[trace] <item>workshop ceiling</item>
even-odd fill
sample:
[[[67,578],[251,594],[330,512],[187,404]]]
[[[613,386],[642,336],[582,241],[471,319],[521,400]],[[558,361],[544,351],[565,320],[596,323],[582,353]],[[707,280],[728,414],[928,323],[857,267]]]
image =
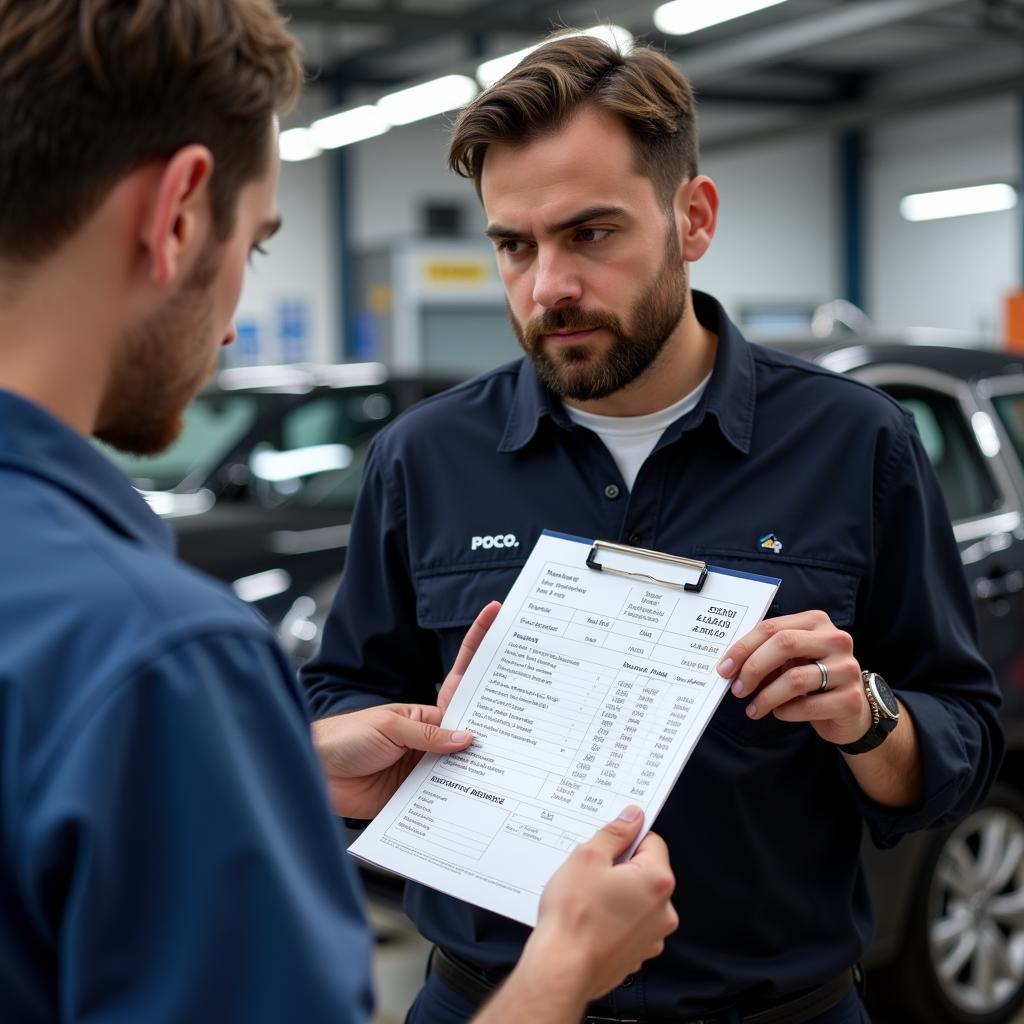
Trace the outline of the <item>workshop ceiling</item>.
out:
[[[762,137],[827,128],[858,127],[896,113],[996,94],[1024,93],[1024,0],[790,0],[685,36],[662,35],[653,25],[654,2],[517,0],[283,0],[278,4],[303,44],[307,67],[327,105],[341,109],[453,71],[471,74],[480,62],[535,43],[554,26],[567,25],[586,28],[602,22],[620,25],[669,54],[694,83],[700,101],[705,149],[743,145]]]

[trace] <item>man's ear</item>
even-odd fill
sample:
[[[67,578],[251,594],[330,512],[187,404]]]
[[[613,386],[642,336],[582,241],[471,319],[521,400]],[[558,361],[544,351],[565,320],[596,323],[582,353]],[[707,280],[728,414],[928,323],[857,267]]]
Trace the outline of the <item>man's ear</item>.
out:
[[[699,175],[683,182],[678,188],[674,202],[674,211],[679,233],[680,248],[684,261],[689,262],[699,259],[708,249],[716,231],[719,200],[717,189],[713,181],[705,175]]]
[[[163,285],[174,279],[191,260],[208,235],[212,217],[208,186],[213,170],[214,160],[209,148],[193,143],[177,151],[165,165],[151,193],[149,208],[142,224],[141,241],[148,258],[150,279],[154,284]]]

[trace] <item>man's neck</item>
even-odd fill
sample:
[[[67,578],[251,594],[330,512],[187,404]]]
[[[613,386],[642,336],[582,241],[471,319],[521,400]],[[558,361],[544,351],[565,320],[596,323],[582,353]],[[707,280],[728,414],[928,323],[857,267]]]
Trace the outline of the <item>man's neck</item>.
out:
[[[96,343],[107,333],[102,312],[96,317],[96,297],[82,294],[81,284],[48,275],[46,280],[36,277],[19,287],[17,296],[0,306],[0,387],[33,401],[85,437],[92,435],[101,402],[107,368],[107,345]]]
[[[679,324],[652,364],[631,384],[603,398],[586,401],[566,400],[565,404],[598,415],[628,417],[650,414],[669,407],[690,394],[713,370],[717,351],[717,336],[702,326],[695,316],[691,295],[688,291],[684,314]]]

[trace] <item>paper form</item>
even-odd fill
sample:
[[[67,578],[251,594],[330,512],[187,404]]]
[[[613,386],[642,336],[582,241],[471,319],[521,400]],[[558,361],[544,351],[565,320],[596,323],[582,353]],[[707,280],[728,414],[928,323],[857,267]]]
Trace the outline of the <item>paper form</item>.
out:
[[[476,739],[467,751],[442,756],[426,755],[350,850],[356,856],[431,887],[529,925],[535,924],[540,896],[546,882],[573,849],[632,802],[645,810],[645,831],[659,811],[729,685],[714,670],[727,647],[761,621],[780,581],[711,567],[700,594],[641,578],[596,571],[585,564],[594,541],[545,532],[535,547],[472,662],[444,718],[445,728],[470,730]],[[698,578],[693,570],[630,555],[601,552],[604,565],[680,583]]]

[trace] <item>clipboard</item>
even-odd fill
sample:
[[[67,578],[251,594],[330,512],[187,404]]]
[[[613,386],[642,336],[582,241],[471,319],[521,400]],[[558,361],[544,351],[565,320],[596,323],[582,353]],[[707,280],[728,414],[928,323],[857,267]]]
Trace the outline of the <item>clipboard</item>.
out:
[[[657,816],[730,684],[715,671],[724,647],[761,621],[781,581],[685,557],[544,529],[505,599],[501,612],[482,641],[445,714],[443,726],[472,732],[475,744],[460,753],[425,756],[350,850],[355,857],[527,925],[535,925],[542,889],[564,858],[630,802],[642,807],[648,825]]]

